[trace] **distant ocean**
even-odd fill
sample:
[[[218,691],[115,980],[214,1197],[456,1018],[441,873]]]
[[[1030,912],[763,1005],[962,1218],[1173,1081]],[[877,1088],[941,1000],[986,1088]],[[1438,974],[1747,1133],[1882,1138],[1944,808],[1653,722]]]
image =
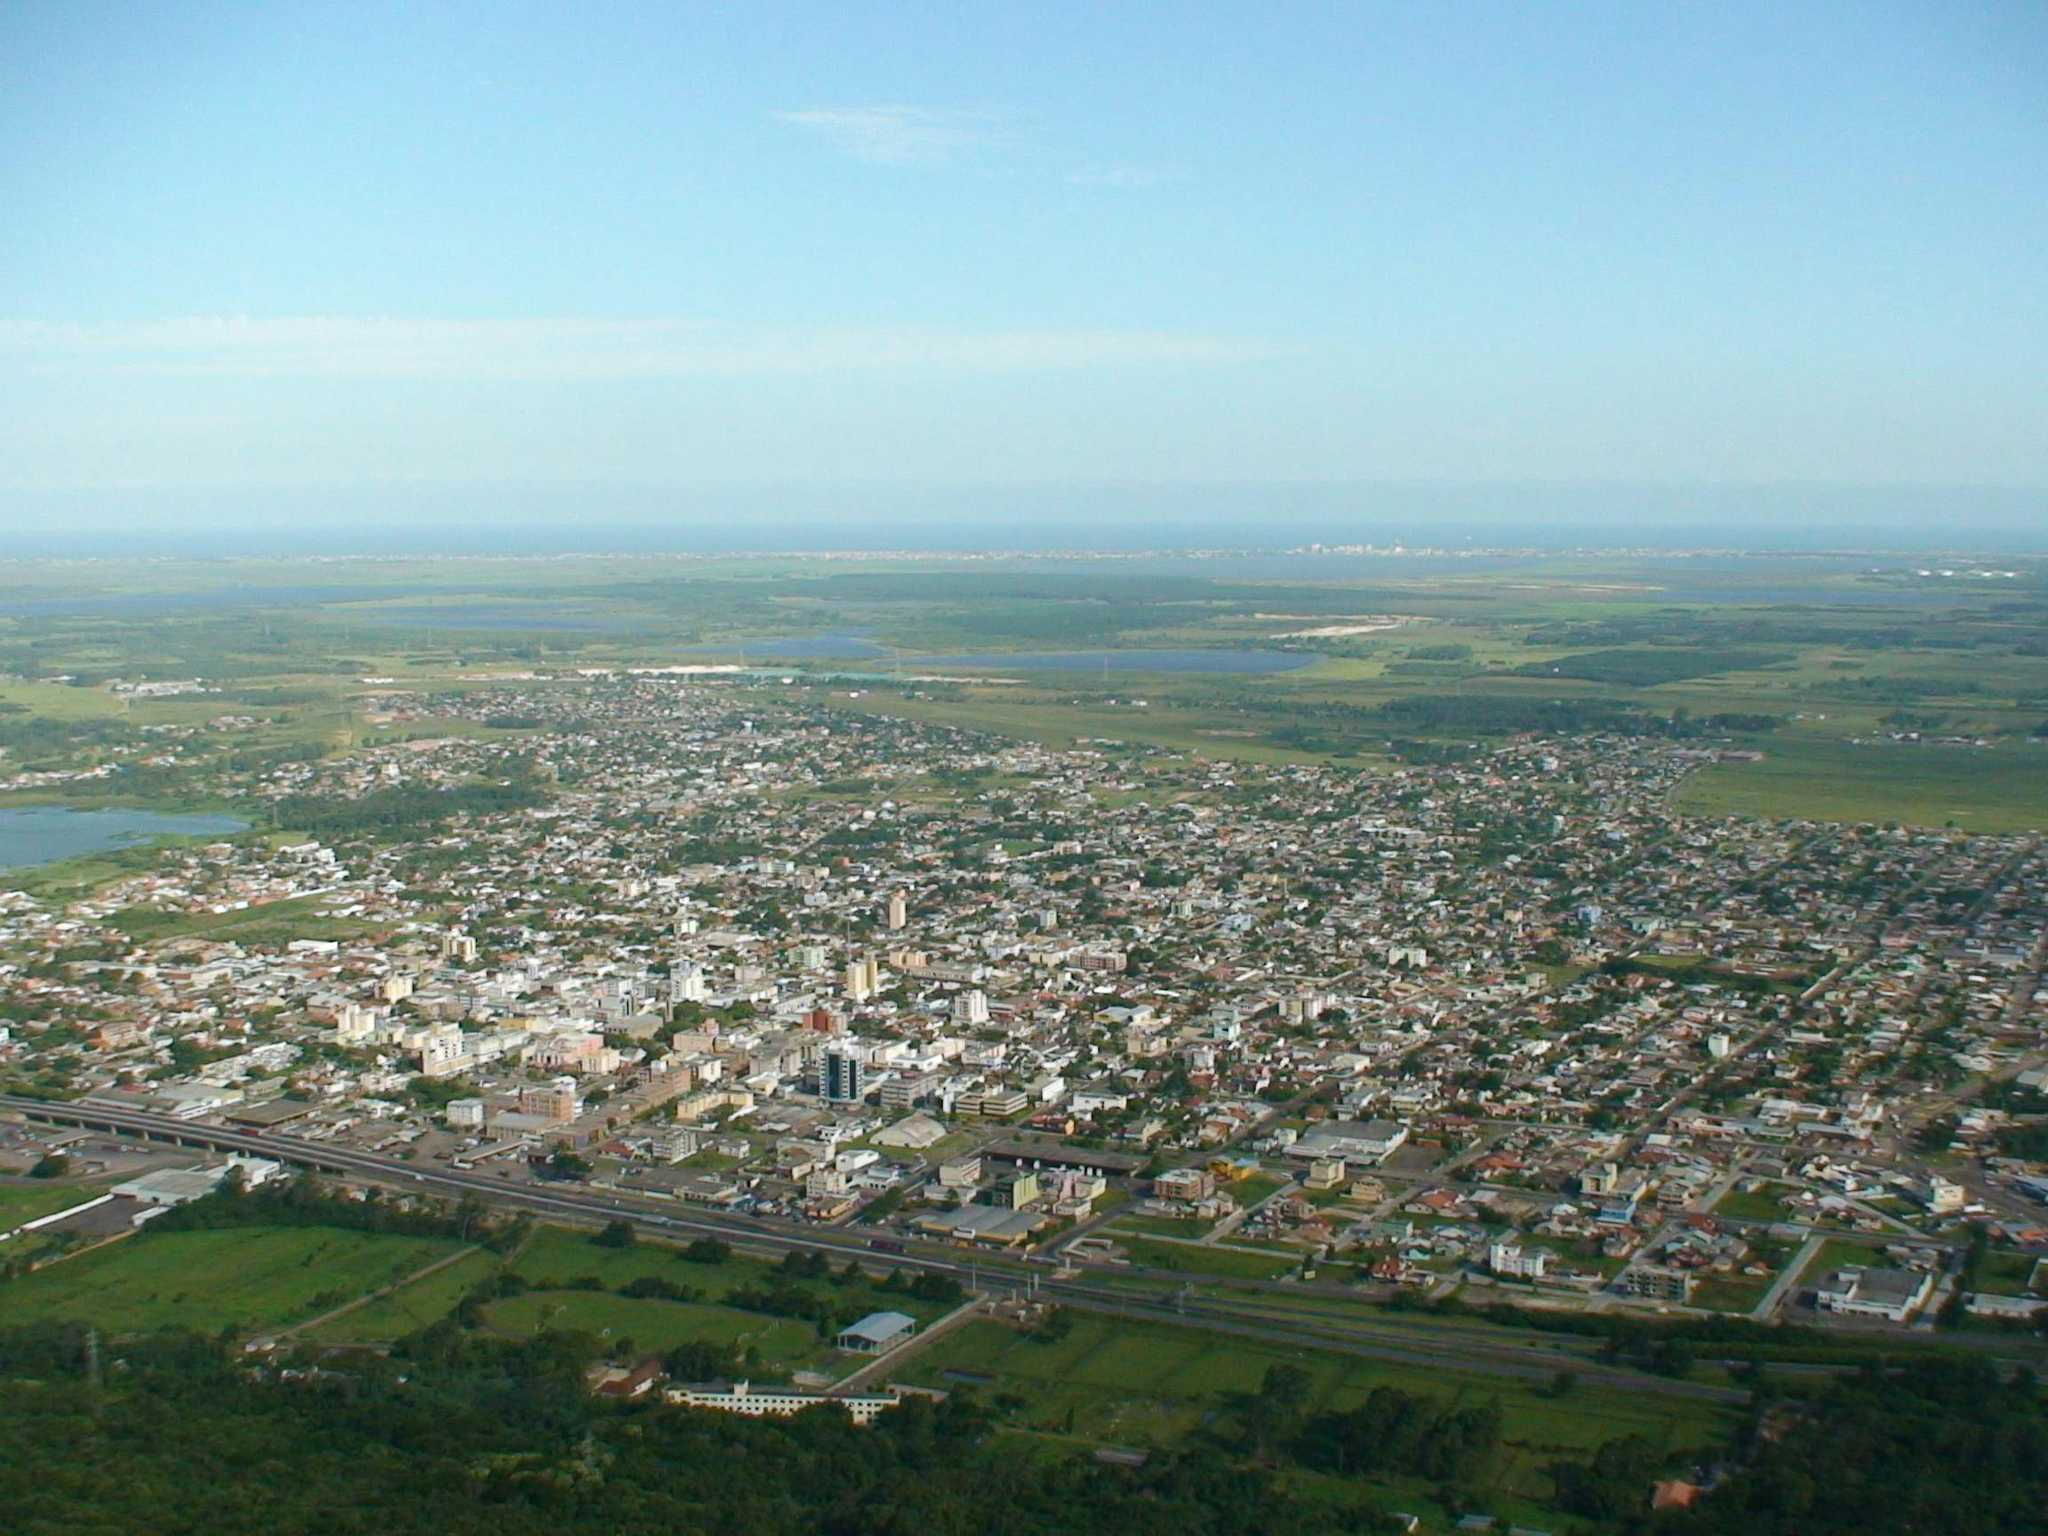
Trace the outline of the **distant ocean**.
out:
[[[2048,553],[2048,489],[1981,487],[1276,484],[1268,485],[782,486],[396,485],[281,489],[0,492],[0,555],[19,557],[647,553],[831,550],[1029,551],[1276,550],[1311,544],[1417,548],[1859,550]]]

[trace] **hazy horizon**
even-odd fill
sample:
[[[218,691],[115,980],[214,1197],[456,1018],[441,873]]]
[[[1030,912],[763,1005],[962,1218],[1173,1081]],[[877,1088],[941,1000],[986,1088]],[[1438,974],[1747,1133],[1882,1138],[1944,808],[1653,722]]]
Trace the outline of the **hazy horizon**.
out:
[[[1954,487],[1352,484],[1140,485],[1095,483],[1058,485],[648,486],[586,485],[430,485],[272,488],[223,498],[218,491],[188,488],[16,495],[34,515],[0,524],[0,556],[424,554],[929,550],[1277,549],[1315,543],[1413,547],[1733,549],[1786,553],[1846,550],[2048,554],[2048,492],[2014,487]],[[261,513],[222,510],[253,496],[265,503]]]

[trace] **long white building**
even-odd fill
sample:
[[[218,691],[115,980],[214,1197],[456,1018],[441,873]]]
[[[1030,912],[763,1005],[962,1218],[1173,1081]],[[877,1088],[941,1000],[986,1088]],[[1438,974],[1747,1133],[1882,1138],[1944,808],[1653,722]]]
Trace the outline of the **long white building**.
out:
[[[747,1417],[790,1416],[812,1408],[831,1405],[843,1406],[857,1425],[869,1425],[878,1414],[899,1404],[896,1395],[851,1395],[842,1397],[786,1386],[757,1387],[746,1380],[728,1383],[683,1384],[666,1389],[664,1399],[672,1404],[740,1414]]]

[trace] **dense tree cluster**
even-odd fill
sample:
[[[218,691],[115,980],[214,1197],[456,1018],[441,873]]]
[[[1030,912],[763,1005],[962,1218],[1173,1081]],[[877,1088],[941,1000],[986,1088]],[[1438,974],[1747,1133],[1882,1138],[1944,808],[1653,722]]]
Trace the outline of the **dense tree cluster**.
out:
[[[2043,1489],[2048,1489],[2048,1407],[2031,1372],[2004,1380],[1988,1361],[1919,1363],[1889,1372],[1872,1369],[1842,1379],[1815,1405],[1765,1402],[1753,1415],[1745,1437],[1748,1464],[1674,1528],[1687,1536],[1868,1536],[1871,1532],[1941,1533],[1945,1536],[2015,1536],[2044,1529]]]
[[[1501,1442],[1498,1407],[1381,1387],[1353,1408],[1309,1413],[1307,1372],[1279,1364],[1239,1407],[1247,1437],[1232,1450],[1210,1438],[1140,1469],[1100,1466],[1066,1451],[1025,1457],[993,1439],[994,1425],[970,1391],[938,1403],[915,1400],[862,1431],[836,1409],[758,1421],[644,1402],[620,1405],[591,1397],[582,1373],[603,1351],[592,1335],[553,1333],[513,1342],[465,1329],[454,1315],[400,1342],[390,1355],[314,1352],[260,1363],[227,1342],[174,1331],[96,1344],[81,1325],[51,1324],[0,1331],[0,1506],[21,1536],[96,1530],[481,1534],[707,1531],[733,1536],[1114,1532],[1143,1536],[1243,1536],[1375,1529],[1379,1503],[1360,1478],[1424,1479],[1452,1492],[1483,1477]],[[2040,1490],[2048,1484],[2048,1408],[2032,1375],[2003,1378],[1989,1363],[1933,1361],[1845,1376],[1807,1397],[1760,1397],[1742,1428],[1718,1486],[1690,1512],[1652,1513],[1651,1484],[1689,1468],[1638,1435],[1608,1441],[1589,1459],[1552,1465],[1558,1511],[1597,1530],[1683,1536],[1864,1536],[1871,1531],[2013,1536],[2041,1530]],[[663,1363],[682,1380],[731,1376],[747,1366],[730,1346],[680,1345]],[[463,1303],[480,1305],[522,1284],[502,1274]],[[1308,1490],[1284,1469],[1291,1464],[1333,1480]]]
[[[390,1362],[367,1356],[282,1369],[245,1366],[228,1348],[184,1334],[126,1344],[93,1386],[82,1329],[47,1328],[0,1334],[0,1505],[15,1536],[67,1536],[96,1531],[206,1531],[211,1536],[310,1531],[345,1536],[578,1536],[670,1536],[678,1530],[740,1536],[1028,1536],[1055,1530],[1075,1536],[1292,1536],[1373,1528],[1365,1497],[1307,1500],[1288,1493],[1273,1474],[1210,1455],[1160,1458],[1141,1470],[1101,1466],[1080,1455],[1027,1456],[989,1442],[987,1416],[968,1393],[937,1403],[913,1400],[864,1429],[829,1407],[784,1420],[756,1420],[648,1403],[615,1406],[589,1396],[580,1375],[597,1351],[588,1336],[549,1334],[519,1344],[469,1337],[447,1352],[417,1350]]]
[[[1455,1482],[1473,1475],[1499,1447],[1502,1417],[1497,1404],[1459,1404],[1386,1386],[1374,1389],[1364,1403],[1350,1410],[1320,1413],[1308,1419],[1289,1448],[1306,1466],[1341,1474],[1389,1473]]]
[[[351,798],[302,795],[282,798],[276,805],[277,823],[321,839],[360,837],[409,837],[458,817],[500,814],[544,804],[546,795],[531,782],[517,781],[500,784],[479,783],[447,789],[402,785]]]

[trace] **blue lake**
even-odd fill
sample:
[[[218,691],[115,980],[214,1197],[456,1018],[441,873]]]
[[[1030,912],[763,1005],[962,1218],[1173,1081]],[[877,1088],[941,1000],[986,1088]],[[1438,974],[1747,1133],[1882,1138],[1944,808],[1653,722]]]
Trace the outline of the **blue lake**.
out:
[[[58,806],[0,808],[0,869],[30,867],[170,836],[219,836],[246,830],[248,823],[232,817],[213,814],[173,814],[134,809],[104,809],[82,810]]]

